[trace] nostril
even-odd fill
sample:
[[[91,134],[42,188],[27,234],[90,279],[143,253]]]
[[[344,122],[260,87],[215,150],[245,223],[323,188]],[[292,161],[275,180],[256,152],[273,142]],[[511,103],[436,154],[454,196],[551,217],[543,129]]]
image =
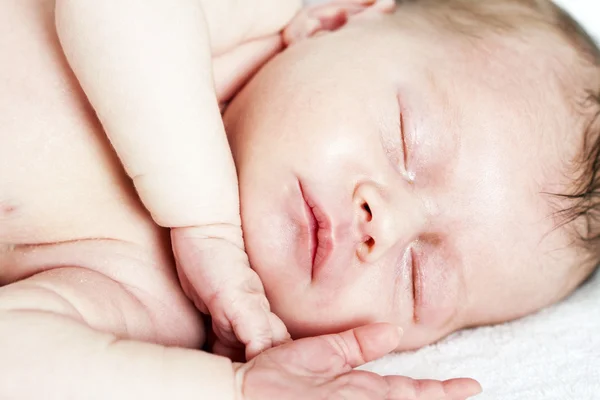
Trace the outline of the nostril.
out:
[[[366,203],[365,202],[362,206],[362,208],[367,214],[367,219],[366,217],[367,222],[370,222],[372,218],[372,213],[370,208],[368,204]]]
[[[358,258],[365,262],[368,262],[369,258],[370,257],[371,257],[374,250],[374,248],[375,242],[373,238],[369,236],[365,236],[359,245],[357,251]]]
[[[365,262],[369,262],[369,258],[372,254],[375,247],[375,241],[371,236],[366,236],[358,246],[356,253],[359,259]]]

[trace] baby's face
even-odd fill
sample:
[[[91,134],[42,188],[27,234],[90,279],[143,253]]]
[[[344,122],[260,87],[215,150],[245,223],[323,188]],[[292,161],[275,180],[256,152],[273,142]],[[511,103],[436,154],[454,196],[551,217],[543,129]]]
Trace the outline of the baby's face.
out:
[[[540,192],[559,190],[549,178],[560,169],[560,133],[569,120],[558,96],[538,85],[553,86],[551,81],[534,74],[526,61],[504,60],[502,55],[489,57],[443,41],[443,35],[398,26],[393,16],[377,21],[364,21],[293,46],[265,67],[232,103],[225,118],[239,173],[243,224],[247,249],[252,265],[262,279],[273,308],[296,337],[336,331],[376,321],[392,322],[404,328],[405,335],[401,349],[418,348],[463,327],[509,320],[532,312],[561,298],[576,286],[579,278],[571,275],[569,241],[562,229],[556,230],[548,197]]]

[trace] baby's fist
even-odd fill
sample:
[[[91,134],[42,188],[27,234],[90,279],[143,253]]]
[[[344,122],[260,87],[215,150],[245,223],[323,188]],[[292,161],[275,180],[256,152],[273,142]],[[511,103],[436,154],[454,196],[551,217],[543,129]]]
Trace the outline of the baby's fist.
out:
[[[171,230],[172,243],[181,284],[185,292],[200,311],[210,314],[213,322],[213,329],[222,348],[230,348],[245,347],[246,358],[250,360],[263,351],[289,341],[290,337],[284,324],[277,316],[272,313],[261,282],[256,272],[251,269],[247,255],[244,250],[241,227],[223,224],[200,227],[176,228]]]

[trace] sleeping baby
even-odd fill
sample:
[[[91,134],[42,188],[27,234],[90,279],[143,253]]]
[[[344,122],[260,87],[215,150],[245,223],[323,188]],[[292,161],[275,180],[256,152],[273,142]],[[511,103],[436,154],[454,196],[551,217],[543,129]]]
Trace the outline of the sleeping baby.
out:
[[[399,376],[382,377],[352,368],[391,352],[420,348],[462,328],[508,321],[532,313],[569,295],[592,273],[600,257],[597,189],[600,185],[600,50],[573,20],[548,0],[424,0],[402,1],[342,0],[301,10],[299,1],[141,1],[26,0],[0,4],[1,93],[0,102],[0,399],[134,399],[463,399],[481,390],[474,380],[419,381]],[[213,355],[199,350],[207,338],[198,310],[210,314],[217,341]],[[248,361],[240,364],[227,359],[241,349]]]

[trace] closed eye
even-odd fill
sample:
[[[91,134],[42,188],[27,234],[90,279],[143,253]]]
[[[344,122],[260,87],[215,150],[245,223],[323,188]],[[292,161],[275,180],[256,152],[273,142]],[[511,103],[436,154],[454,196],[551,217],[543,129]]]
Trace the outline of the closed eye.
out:
[[[412,149],[409,141],[407,135],[406,110],[402,103],[400,95],[398,95],[397,98],[399,110],[399,132],[402,152],[403,168],[406,178],[410,183],[414,182],[414,172],[409,169],[411,169],[410,162],[411,155],[409,153]]]
[[[419,278],[415,260],[415,253],[412,246],[408,249],[409,255],[409,260],[410,264],[409,266],[411,273],[412,290],[413,308],[413,320],[415,323],[418,322],[417,308],[418,288],[419,283],[418,280]]]

